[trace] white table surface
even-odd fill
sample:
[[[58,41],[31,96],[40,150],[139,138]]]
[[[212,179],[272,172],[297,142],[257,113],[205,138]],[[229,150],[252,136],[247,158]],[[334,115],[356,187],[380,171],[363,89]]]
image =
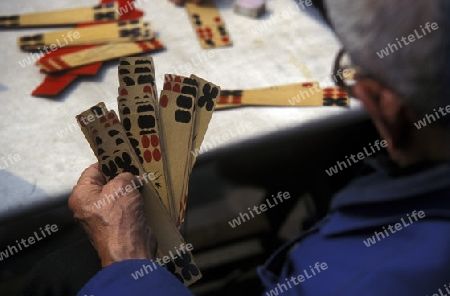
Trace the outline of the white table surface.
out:
[[[96,160],[77,124],[73,116],[103,100],[108,107],[117,110],[116,101],[118,83],[116,63],[105,64],[96,78],[81,78],[58,100],[31,97],[31,92],[40,84],[44,77],[33,64],[22,68],[18,63],[29,54],[19,51],[16,40],[19,36],[48,31],[53,29],[0,30],[0,69],[0,92],[2,104],[0,111],[0,166],[4,166],[1,160],[9,155],[19,155],[21,160],[10,162],[7,168],[0,171],[0,217],[5,217],[53,200],[70,191],[85,168]],[[339,47],[337,40],[314,9],[299,9],[292,0],[271,0],[267,2],[268,12],[262,19],[256,20],[237,15],[232,10],[232,0],[216,0],[234,43],[232,47],[211,50],[208,59],[198,63],[198,55],[204,51],[198,43],[184,8],[176,7],[165,0],[141,0],[141,7],[145,12],[144,18],[150,21],[154,30],[167,49],[152,55],[156,64],[157,86],[162,87],[163,74],[177,72],[182,75],[195,74],[219,85],[224,89],[247,89],[307,81],[318,81],[322,87],[333,85],[330,76],[332,62]],[[259,137],[271,132],[307,123],[311,120],[348,112],[348,109],[333,107],[282,107],[254,108],[249,107],[214,113],[204,142],[220,147],[254,137]],[[96,0],[57,0],[16,0],[0,2],[0,14],[3,15],[97,5]],[[219,144],[216,138],[230,133],[230,139]],[[360,105],[352,99],[351,112],[360,109]],[[56,133],[68,127],[68,135],[61,138]],[[235,132],[241,122],[252,128],[242,128],[240,133]],[[192,69],[185,65],[191,61]]]

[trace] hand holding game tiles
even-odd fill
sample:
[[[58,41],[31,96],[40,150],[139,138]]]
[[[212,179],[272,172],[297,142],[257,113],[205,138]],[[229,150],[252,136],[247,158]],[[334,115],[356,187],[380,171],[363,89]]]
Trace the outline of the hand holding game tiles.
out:
[[[81,128],[89,143],[93,143],[95,148],[93,149],[98,159],[102,173],[107,181],[112,179],[122,172],[129,172],[141,176],[145,179],[144,171],[132,148],[125,131],[122,125],[113,111],[103,110],[99,113],[98,109],[105,105],[101,103],[77,116]],[[179,246],[185,243],[179,232],[165,208],[153,186],[152,183],[142,183],[141,193],[144,200],[147,222],[152,229],[158,243],[158,252],[159,256],[167,256],[171,258],[174,247]],[[201,274],[196,265],[190,252],[187,252],[180,257],[166,264],[167,268],[187,287],[201,278]],[[94,114],[103,116],[88,117]],[[90,118],[86,122],[85,118]]]
[[[143,177],[147,173],[157,178],[141,186],[148,225],[152,228],[158,243],[158,256],[169,256],[175,247],[184,243],[178,229],[184,218],[187,200],[189,177],[196,159],[190,153],[193,148],[199,148],[204,137],[217,100],[220,94],[220,87],[194,75],[189,78],[170,74],[165,75],[165,80],[159,104],[156,95],[154,60],[150,57],[130,57],[120,59],[119,71],[119,94],[117,99],[121,123],[113,111],[108,111],[102,102],[76,116],[81,128],[99,162],[102,173],[108,182],[122,172],[129,172]],[[192,254],[188,252],[169,262],[166,267],[187,286],[201,278],[201,274],[194,262]]]
[[[106,180],[110,180],[122,172],[129,172],[141,176],[145,172],[153,174],[159,171],[166,181],[167,196],[154,182],[146,184],[142,189],[149,226],[153,229],[158,242],[160,255],[167,255],[173,247],[183,243],[177,228],[184,219],[186,205],[189,176],[195,161],[190,154],[191,148],[200,146],[213,112],[215,103],[220,93],[219,87],[193,75],[189,78],[173,75],[166,75],[159,105],[155,96],[156,91],[154,66],[152,58],[138,58],[121,58],[119,68],[119,87],[118,106],[122,125],[113,111],[108,111],[102,102],[77,116],[84,134],[100,163],[101,170]],[[183,257],[170,262],[167,266],[185,285],[189,285],[201,278],[200,272],[196,266],[191,254],[187,253]]]

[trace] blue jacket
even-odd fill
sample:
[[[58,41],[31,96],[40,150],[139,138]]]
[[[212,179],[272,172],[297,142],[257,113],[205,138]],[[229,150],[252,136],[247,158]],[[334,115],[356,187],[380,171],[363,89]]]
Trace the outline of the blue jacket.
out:
[[[445,296],[450,295],[450,162],[426,168],[419,167],[393,171],[379,168],[377,172],[357,180],[337,195],[332,202],[330,213],[320,222],[308,231],[279,249],[258,271],[266,290],[265,295],[334,295],[357,296],[384,295],[414,295]],[[77,295],[106,295],[110,296],[121,295],[193,295],[179,281],[162,267],[136,280],[130,275],[151,262],[144,260],[128,260],[113,264],[99,272]]]

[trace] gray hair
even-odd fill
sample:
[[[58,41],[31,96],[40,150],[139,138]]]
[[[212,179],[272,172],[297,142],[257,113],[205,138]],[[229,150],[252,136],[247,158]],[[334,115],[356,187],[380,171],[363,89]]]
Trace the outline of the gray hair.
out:
[[[450,102],[450,73],[450,0],[325,0],[330,20],[344,47],[350,55],[353,62],[365,72],[390,86],[420,117],[441,107],[445,108]],[[402,38],[412,34],[417,36],[415,31],[424,37],[418,38],[406,45],[402,42]],[[438,24],[438,29],[429,31],[422,31],[427,23],[434,23]],[[388,50],[388,55],[380,56],[382,49]]]

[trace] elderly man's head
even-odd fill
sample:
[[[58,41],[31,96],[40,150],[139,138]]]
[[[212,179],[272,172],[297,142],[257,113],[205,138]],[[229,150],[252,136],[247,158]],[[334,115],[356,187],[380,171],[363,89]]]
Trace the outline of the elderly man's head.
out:
[[[349,54],[354,64],[360,69],[361,79],[358,79],[354,89],[355,94],[362,102],[382,135],[388,142],[388,149],[393,159],[402,165],[428,160],[440,160],[449,159],[450,113],[445,110],[450,103],[450,0],[413,1],[409,0],[325,0],[330,20],[345,49]],[[426,127],[416,128],[415,122],[433,114],[437,121],[428,122]],[[433,144],[437,147],[428,147]]]

